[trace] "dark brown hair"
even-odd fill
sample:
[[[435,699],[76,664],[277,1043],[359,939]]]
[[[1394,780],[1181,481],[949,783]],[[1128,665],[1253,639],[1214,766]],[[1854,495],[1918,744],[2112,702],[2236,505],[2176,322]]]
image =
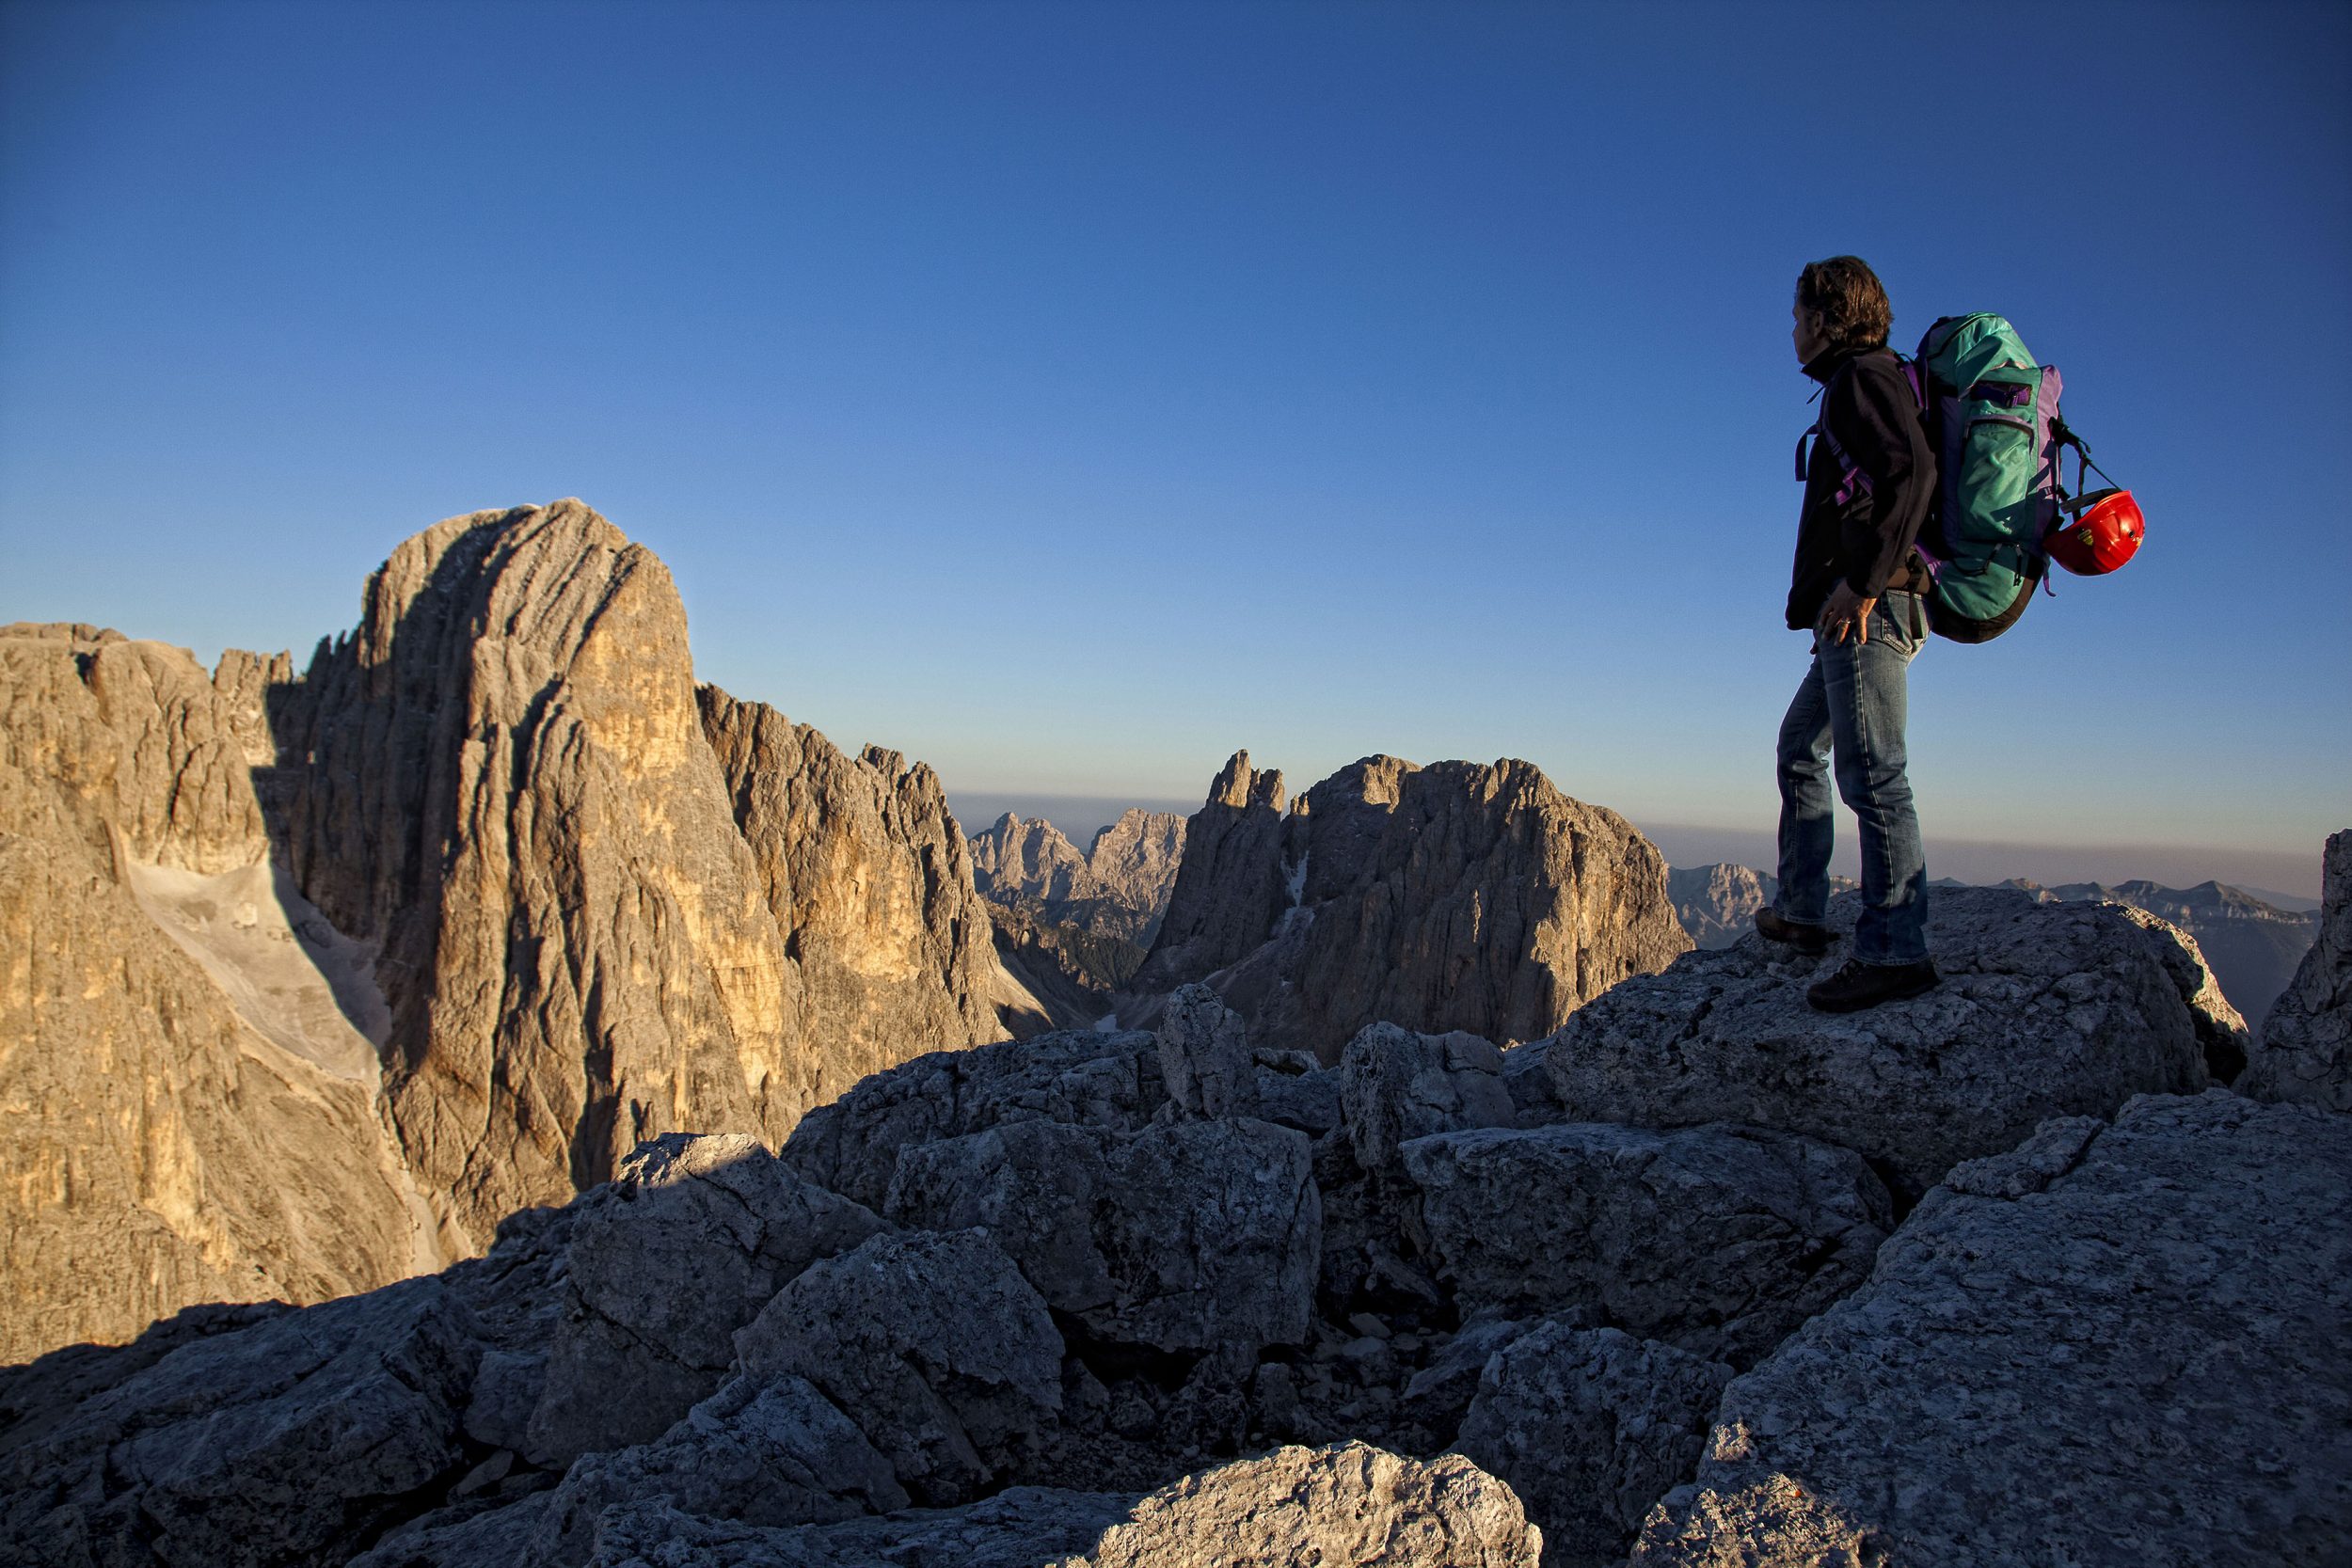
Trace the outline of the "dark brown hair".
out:
[[[1796,302],[1801,309],[1820,313],[1828,341],[1835,351],[1851,352],[1883,346],[1892,324],[1891,305],[1879,278],[1865,261],[1849,254],[1807,264],[1801,272],[1796,290]]]

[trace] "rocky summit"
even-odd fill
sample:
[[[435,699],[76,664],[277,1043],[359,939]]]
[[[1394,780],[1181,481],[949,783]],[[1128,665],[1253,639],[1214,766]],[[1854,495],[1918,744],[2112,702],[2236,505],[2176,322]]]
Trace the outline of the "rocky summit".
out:
[[[1675,917],[1660,853],[1617,814],[1567,798],[1526,762],[1413,764],[1387,756],[1367,757],[1320,783],[1288,809],[1280,773],[1254,770],[1245,752],[1232,758],[1187,827],[1184,852],[1159,936],[1118,1007],[1122,1021],[1149,1024],[1176,986],[1205,981],[1243,1016],[1261,1045],[1309,1052],[1329,1063],[1359,1029],[1380,1021],[1435,1033],[1458,1030],[1503,1043],[1538,1037],[1555,1029],[1579,1006],[1628,976],[1656,971],[1692,944]]]
[[[845,1568],[953,1561],[1017,1568],[1322,1563],[1590,1568],[1642,1564],[2330,1563],[2352,1552],[2352,1376],[2337,1350],[2352,1332],[2352,1120],[2211,1086],[2193,941],[2115,910],[1982,890],[1938,900],[1947,995],[1832,1021],[1802,1000],[1813,965],[1744,943],[1625,982],[1545,1039],[1516,1047],[1380,1022],[1358,1031],[1332,1064],[1261,1040],[1212,985],[1178,987],[1154,1031],[1088,1029],[930,1053],[880,1070],[801,1118],[779,1152],[748,1134],[656,1136],[568,1204],[516,1212],[484,1257],[317,1307],[195,1307],[120,1347],[75,1346],[0,1375],[0,1563],[363,1563],[369,1568]]]
[[[1359,761],[1298,797],[1236,754],[1183,829],[1132,813],[1081,854],[1039,823],[963,837],[930,770],[694,681],[678,597],[660,562],[577,501],[452,519],[402,545],[368,582],[358,626],[310,658],[192,656],[79,624],[0,628],[0,1568],[1486,1568],[2318,1564],[2352,1561],[2352,832],[2329,840],[2317,939],[2259,1030],[2248,1031],[2195,936],[2142,904],[1939,886],[1931,902],[1937,989],[1854,1015],[1813,1011],[1805,987],[1848,954],[1855,900],[1833,903],[1829,953],[1809,958],[1723,927],[1692,952],[1675,901],[1729,907],[1761,894],[1724,869],[1681,887],[1624,819],[1568,799],[1528,765]],[[1083,970],[1124,943],[1120,981]]]

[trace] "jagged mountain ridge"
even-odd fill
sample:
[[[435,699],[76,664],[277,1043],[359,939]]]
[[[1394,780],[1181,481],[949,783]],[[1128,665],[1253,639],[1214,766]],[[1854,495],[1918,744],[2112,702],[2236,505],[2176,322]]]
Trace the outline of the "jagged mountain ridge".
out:
[[[780,1143],[805,1110],[905,1056],[999,1037],[994,1002],[1007,989],[961,834],[931,770],[875,747],[850,757],[809,728],[693,682],[683,606],[662,563],[577,500],[452,518],[402,544],[368,580],[357,630],[322,642],[307,668],[231,651],[209,679],[188,655],[84,627],[11,628],[4,642],[8,745],[0,793],[0,851],[21,869],[0,895],[12,965],[0,969],[0,1016],[9,1020],[0,1094],[36,1112],[7,1155],[13,1180],[0,1207],[15,1292],[0,1341],[18,1355],[82,1338],[121,1338],[191,1302],[339,1295],[482,1250],[506,1214],[595,1187],[643,1137],[678,1129],[742,1131]],[[93,1037],[122,1053],[112,1069],[76,1067]]]
[[[970,838],[976,887],[992,906],[999,958],[1008,969],[1022,975],[1045,1005],[1045,1021],[1057,1027],[1087,1024],[1108,1009],[1112,993],[1133,974],[1159,929],[1182,854],[1185,819],[1132,807],[1097,832],[1084,855],[1052,822],[1005,813],[989,828]]]
[[[1555,1030],[1576,1007],[1629,975],[1655,971],[1690,945],[1668,899],[1663,857],[1619,815],[1564,796],[1532,764],[1445,762],[1423,767],[1385,755],[1357,761],[1290,803],[1279,771],[1257,769],[1238,752],[1213,783],[1201,811],[1189,819],[1182,862],[1158,938],[1116,1008],[1123,1022],[1152,1022],[1169,991],[1197,980],[1213,986],[1269,1047],[1308,1051],[1327,1061],[1363,1025],[1382,1021],[1430,1032],[1461,1031],[1511,1042]]]

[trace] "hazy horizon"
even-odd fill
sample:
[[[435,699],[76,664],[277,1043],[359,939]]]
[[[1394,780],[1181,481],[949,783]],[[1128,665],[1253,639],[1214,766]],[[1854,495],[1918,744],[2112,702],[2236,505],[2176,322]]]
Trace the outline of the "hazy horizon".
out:
[[[1930,837],[1927,843],[1928,875],[1980,884],[2021,879],[2047,886],[2087,881],[2114,885],[2138,879],[2183,889],[2211,879],[2252,893],[2315,904],[2321,894],[2321,844],[2305,856],[2206,845],[2063,845]],[[1205,793],[1190,799],[1056,794],[1050,791],[961,790],[946,780],[950,809],[967,836],[979,834],[1009,810],[1025,820],[1048,820],[1083,852],[1098,831],[1130,807],[1187,816],[1200,808]],[[1675,823],[1647,819],[1613,802],[1596,802],[1621,811],[1677,868],[1726,862],[1771,872],[1775,866],[1775,837],[1772,827]],[[1853,820],[1841,811],[1834,873],[1858,878]]]

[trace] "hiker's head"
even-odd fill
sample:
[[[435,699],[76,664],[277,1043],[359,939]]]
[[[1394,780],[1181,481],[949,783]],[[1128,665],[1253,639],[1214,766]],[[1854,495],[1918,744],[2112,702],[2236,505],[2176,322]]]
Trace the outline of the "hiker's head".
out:
[[[1795,293],[1793,338],[1800,360],[1808,364],[1825,353],[1856,352],[1884,345],[1892,324],[1892,309],[1882,283],[1866,262],[1853,256],[1839,256],[1807,264],[1801,272]]]

